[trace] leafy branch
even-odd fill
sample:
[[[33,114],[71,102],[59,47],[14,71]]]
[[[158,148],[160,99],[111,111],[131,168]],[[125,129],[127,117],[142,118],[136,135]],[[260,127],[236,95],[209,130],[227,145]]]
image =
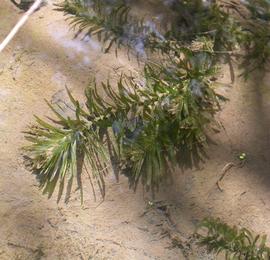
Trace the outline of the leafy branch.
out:
[[[190,30],[183,34],[183,27],[176,27],[162,35],[148,24],[130,15],[130,9],[125,1],[110,2],[98,0],[89,1],[65,0],[55,8],[67,15],[72,27],[77,28],[78,34],[83,33],[87,36],[97,35],[98,39],[103,42],[105,51],[110,51],[111,45],[133,47],[141,41],[143,47],[148,46],[154,53],[159,52],[162,66],[149,61],[145,64],[143,74],[136,79],[122,75],[116,87],[107,82],[97,87],[95,83],[86,90],[86,103],[84,107],[69,93],[70,99],[76,112],[73,118],[67,117],[59,113],[55,107],[50,106],[57,118],[48,122],[37,118],[36,125],[30,128],[25,137],[32,143],[26,148],[34,171],[36,171],[41,181],[41,186],[50,198],[59,182],[59,200],[62,196],[66,178],[68,182],[67,189],[69,195],[74,177],[77,178],[77,184],[82,191],[81,174],[83,166],[89,165],[92,175],[90,180],[93,187],[92,179],[96,182],[103,197],[105,193],[104,176],[109,166],[116,164],[121,173],[128,176],[131,188],[135,189],[140,181],[149,190],[156,191],[166,178],[170,177],[174,167],[179,164],[183,167],[194,165],[205,159],[204,149],[209,137],[210,126],[215,127],[214,114],[220,110],[219,102],[226,99],[216,92],[216,85],[213,79],[217,77],[218,69],[216,65],[221,55],[229,55],[244,38],[248,36],[247,48],[251,59],[255,58],[255,53],[264,62],[269,59],[266,41],[257,42],[248,32],[243,36],[241,26],[227,13],[216,4],[205,7],[200,0],[185,4],[176,0],[174,8],[178,13],[178,4],[184,7],[182,19],[188,20],[194,14]],[[99,93],[100,87],[107,96],[103,98]],[[261,43],[263,48],[256,49],[257,44]],[[268,31],[264,33],[257,31],[260,35],[267,35]],[[109,164],[108,153],[111,160]],[[111,147],[113,150],[113,161]]]
[[[139,49],[143,46],[147,44],[148,37],[155,35],[159,38],[162,37],[153,27],[152,25],[143,21],[143,19],[139,19],[130,14],[130,7],[123,1],[119,0],[109,4],[108,2],[99,0],[93,0],[90,5],[88,1],[72,0],[66,0],[58,5],[57,3],[55,10],[63,12],[65,16],[68,16],[67,20],[70,21],[71,28],[77,30],[76,36],[83,33],[84,37],[89,36],[97,36],[104,46],[104,51],[108,52],[114,44],[116,48],[116,50],[122,46],[126,46],[130,49],[137,49],[138,54],[142,54]]]
[[[266,244],[266,235],[261,236],[259,235],[254,236],[248,229],[244,228],[239,229],[236,227],[231,227],[219,219],[213,219],[209,218],[202,221],[196,236],[198,237],[200,246],[206,246],[209,252],[212,252],[216,254],[225,253],[226,259],[253,260],[265,260],[270,258],[270,248]]]
[[[123,75],[118,82],[116,89],[108,82],[101,84],[105,97],[100,96],[96,84],[86,89],[86,108],[82,108],[69,92],[76,114],[74,119],[60,115],[54,107],[50,106],[56,115],[58,120],[50,119],[55,124],[50,124],[37,118],[37,126],[32,126],[26,136],[32,144],[26,149],[32,162],[33,170],[37,170],[44,192],[51,196],[58,180],[60,184],[60,194],[61,194],[66,176],[71,181],[82,170],[78,168],[78,161],[82,166],[86,158],[91,169],[94,173],[94,179],[98,181],[103,195],[104,193],[104,185],[102,169],[110,167],[105,155],[109,153],[108,148],[112,142],[116,153],[119,170],[129,178],[131,188],[136,189],[140,180],[146,188],[156,191],[161,183],[169,176],[170,170],[178,162],[196,164],[203,159],[204,153],[203,149],[208,138],[209,126],[214,123],[214,115],[220,109],[219,102],[224,98],[215,92],[215,84],[210,79],[217,73],[217,69],[211,62],[211,54],[199,50],[195,51],[185,47],[175,46],[176,55],[168,57],[162,66],[152,63],[146,64],[143,75],[143,82]]]

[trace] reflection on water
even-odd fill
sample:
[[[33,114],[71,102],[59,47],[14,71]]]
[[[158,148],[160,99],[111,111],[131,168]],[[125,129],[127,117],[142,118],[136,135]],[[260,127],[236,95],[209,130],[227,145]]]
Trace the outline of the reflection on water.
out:
[[[69,58],[73,60],[73,59],[78,58],[80,59],[82,64],[86,65],[86,66],[91,64],[91,62],[90,55],[94,53],[96,53],[94,54],[101,52],[101,45],[90,37],[89,36],[82,38],[84,39],[74,38],[72,37],[72,33],[70,32],[68,27],[52,25],[48,27],[48,31],[55,41],[63,47],[64,47],[66,53]]]

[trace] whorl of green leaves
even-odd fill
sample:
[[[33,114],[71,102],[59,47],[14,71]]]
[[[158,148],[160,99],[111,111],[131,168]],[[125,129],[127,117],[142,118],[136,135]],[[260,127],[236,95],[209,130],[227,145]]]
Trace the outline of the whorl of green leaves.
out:
[[[250,231],[244,228],[239,229],[236,227],[231,227],[219,219],[205,219],[201,224],[197,233],[199,240],[199,245],[207,247],[208,251],[216,254],[225,253],[226,259],[245,260],[265,260],[270,259],[270,248],[266,244],[266,235],[261,236],[259,235],[254,236]]]
[[[76,114],[75,119],[62,116],[54,107],[49,104],[50,108],[54,112],[56,119],[48,119],[52,122],[48,122],[36,117],[36,125],[30,127],[29,131],[25,132],[26,138],[31,144],[23,148],[27,154],[32,170],[36,173],[44,193],[51,197],[56,187],[57,183],[59,184],[58,201],[60,200],[64,190],[65,182],[67,182],[66,201],[68,201],[74,179],[77,179],[78,188],[81,190],[81,199],[83,199],[81,176],[83,166],[90,166],[92,176],[100,189],[101,195],[105,196],[105,189],[103,177],[104,175],[104,166],[103,162],[106,161],[106,155],[99,134],[100,129],[96,126],[95,127],[88,121],[85,118],[87,114],[81,109],[79,105],[69,93],[70,98],[76,110]],[[90,180],[92,185],[91,175],[89,175]]]

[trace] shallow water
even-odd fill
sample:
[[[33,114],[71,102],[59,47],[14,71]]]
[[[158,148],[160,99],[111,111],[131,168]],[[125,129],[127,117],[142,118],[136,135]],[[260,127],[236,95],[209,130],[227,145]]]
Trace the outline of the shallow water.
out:
[[[99,42],[88,36],[84,38],[76,38],[72,37],[72,32],[66,27],[60,26],[56,28],[55,25],[49,25],[48,28],[48,32],[53,38],[57,43],[63,47],[68,57],[72,60],[76,58],[80,58],[81,59],[81,63],[86,66],[91,64],[91,59],[89,55],[94,52],[96,53],[100,53],[101,51],[101,46]]]

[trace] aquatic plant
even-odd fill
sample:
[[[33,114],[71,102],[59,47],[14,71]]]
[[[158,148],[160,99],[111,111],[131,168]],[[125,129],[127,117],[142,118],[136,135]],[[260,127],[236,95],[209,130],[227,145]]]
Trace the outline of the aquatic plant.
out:
[[[199,246],[206,246],[209,252],[213,253],[218,254],[224,253],[226,259],[252,260],[265,260],[270,258],[270,248],[266,244],[267,239],[266,235],[261,236],[259,235],[254,235],[252,232],[245,228],[240,229],[236,227],[231,227],[219,219],[214,219],[208,218],[203,220],[200,225],[196,235],[199,241]]]
[[[267,65],[269,64],[270,54],[270,47],[269,43],[270,31],[269,27],[270,23],[270,2],[265,0],[247,0],[244,5],[249,11],[249,16],[243,22],[243,27],[246,35],[243,44],[245,51],[244,59],[240,68],[244,70],[243,75],[247,78],[250,73],[256,70],[266,70]]]
[[[136,17],[130,13],[130,3],[124,0],[112,1],[105,1],[95,0],[91,1],[71,0],[66,0],[56,6],[55,10],[63,12],[69,21],[73,29],[77,30],[77,35],[81,33],[88,36],[97,35],[99,40],[105,45],[104,50],[109,51],[114,44],[116,50],[123,45],[131,49],[139,49],[139,44],[141,49],[148,49],[152,50],[154,40],[163,43],[162,47],[166,46],[166,41],[174,40],[184,43],[191,43],[197,36],[208,36],[214,43],[214,50],[218,51],[223,50],[232,51],[238,44],[241,38],[241,28],[238,22],[217,4],[213,3],[205,4],[205,1],[174,1],[171,5],[171,16],[177,18],[173,18],[170,26],[163,26],[163,28],[155,29],[155,24],[151,21]],[[161,44],[154,45],[155,51]]]
[[[73,119],[59,114],[56,109],[51,106],[58,119],[50,119],[53,125],[37,118],[37,124],[26,133],[26,137],[32,144],[26,148],[33,169],[37,174],[45,193],[52,194],[57,182],[60,182],[60,197],[62,193],[65,177],[72,183],[72,179],[80,175],[82,166],[86,159],[93,175],[94,179],[98,181],[104,196],[104,189],[103,182],[104,170],[111,165],[106,156],[110,154],[110,149],[114,150],[114,159],[120,172],[128,177],[131,188],[135,189],[140,180],[146,189],[155,192],[166,178],[170,176],[171,171],[177,163],[196,164],[204,158],[204,147],[207,142],[211,124],[214,128],[214,115],[220,109],[219,102],[223,97],[216,93],[214,83],[211,79],[217,72],[217,68],[211,61],[211,53],[207,53],[202,50],[192,50],[186,47],[175,46],[175,55],[166,58],[162,66],[150,62],[145,65],[142,81],[122,75],[115,89],[109,82],[103,83],[97,87],[95,83],[86,89],[86,110],[69,94],[76,112]],[[99,91],[101,87],[106,97],[100,96]]]
[[[96,36],[103,43],[105,52],[108,52],[114,44],[116,52],[122,45],[130,49],[134,49],[140,52],[139,48],[141,43],[143,49],[147,41],[147,37],[154,34],[157,38],[161,36],[153,27],[151,23],[145,22],[141,19],[135,17],[130,14],[130,8],[125,1],[120,0],[111,2],[98,0],[88,1],[70,0],[66,0],[58,5],[57,3],[55,10],[63,12],[73,29],[76,30],[76,35],[82,34],[85,36]]]
[[[229,59],[232,51],[243,44],[243,39],[248,39],[244,45],[248,51],[247,57],[264,63],[268,58],[267,31],[253,30],[264,37],[265,41],[248,31],[246,25],[235,19],[218,4],[210,2],[206,5],[201,1],[173,1],[170,8],[180,16],[176,20],[172,19],[172,27],[162,34],[148,22],[133,16],[130,12],[130,2],[121,0],[111,1],[94,0],[90,1],[74,0],[66,0],[56,6],[56,10],[64,12],[77,34],[96,35],[103,44],[106,53],[115,45],[116,49],[122,46],[137,49],[146,48],[158,55],[161,66],[153,61],[145,61],[143,73],[134,78],[122,75],[115,88],[109,81],[98,86],[94,82],[86,89],[86,109],[69,93],[70,99],[76,112],[72,118],[59,113],[57,108],[50,106],[58,119],[51,119],[49,123],[38,118],[36,124],[26,133],[26,137],[32,144],[26,148],[33,171],[37,172],[42,188],[50,197],[59,182],[59,200],[63,192],[65,180],[68,179],[68,195],[74,178],[77,178],[78,185],[81,189],[81,174],[83,165],[90,168],[93,177],[89,174],[92,187],[97,183],[103,197],[105,193],[104,176],[110,166],[128,177],[131,188],[135,189],[140,181],[147,190],[156,191],[172,173],[174,167],[179,163],[182,167],[196,165],[206,157],[204,149],[209,139],[208,134],[212,126],[215,127],[215,113],[220,110],[219,101],[226,99],[216,92],[217,65],[221,58]],[[182,25],[184,20],[190,21],[189,28]],[[105,98],[100,95],[100,89],[107,94]],[[256,13],[250,8],[250,13]],[[260,49],[255,47],[261,44]]]

